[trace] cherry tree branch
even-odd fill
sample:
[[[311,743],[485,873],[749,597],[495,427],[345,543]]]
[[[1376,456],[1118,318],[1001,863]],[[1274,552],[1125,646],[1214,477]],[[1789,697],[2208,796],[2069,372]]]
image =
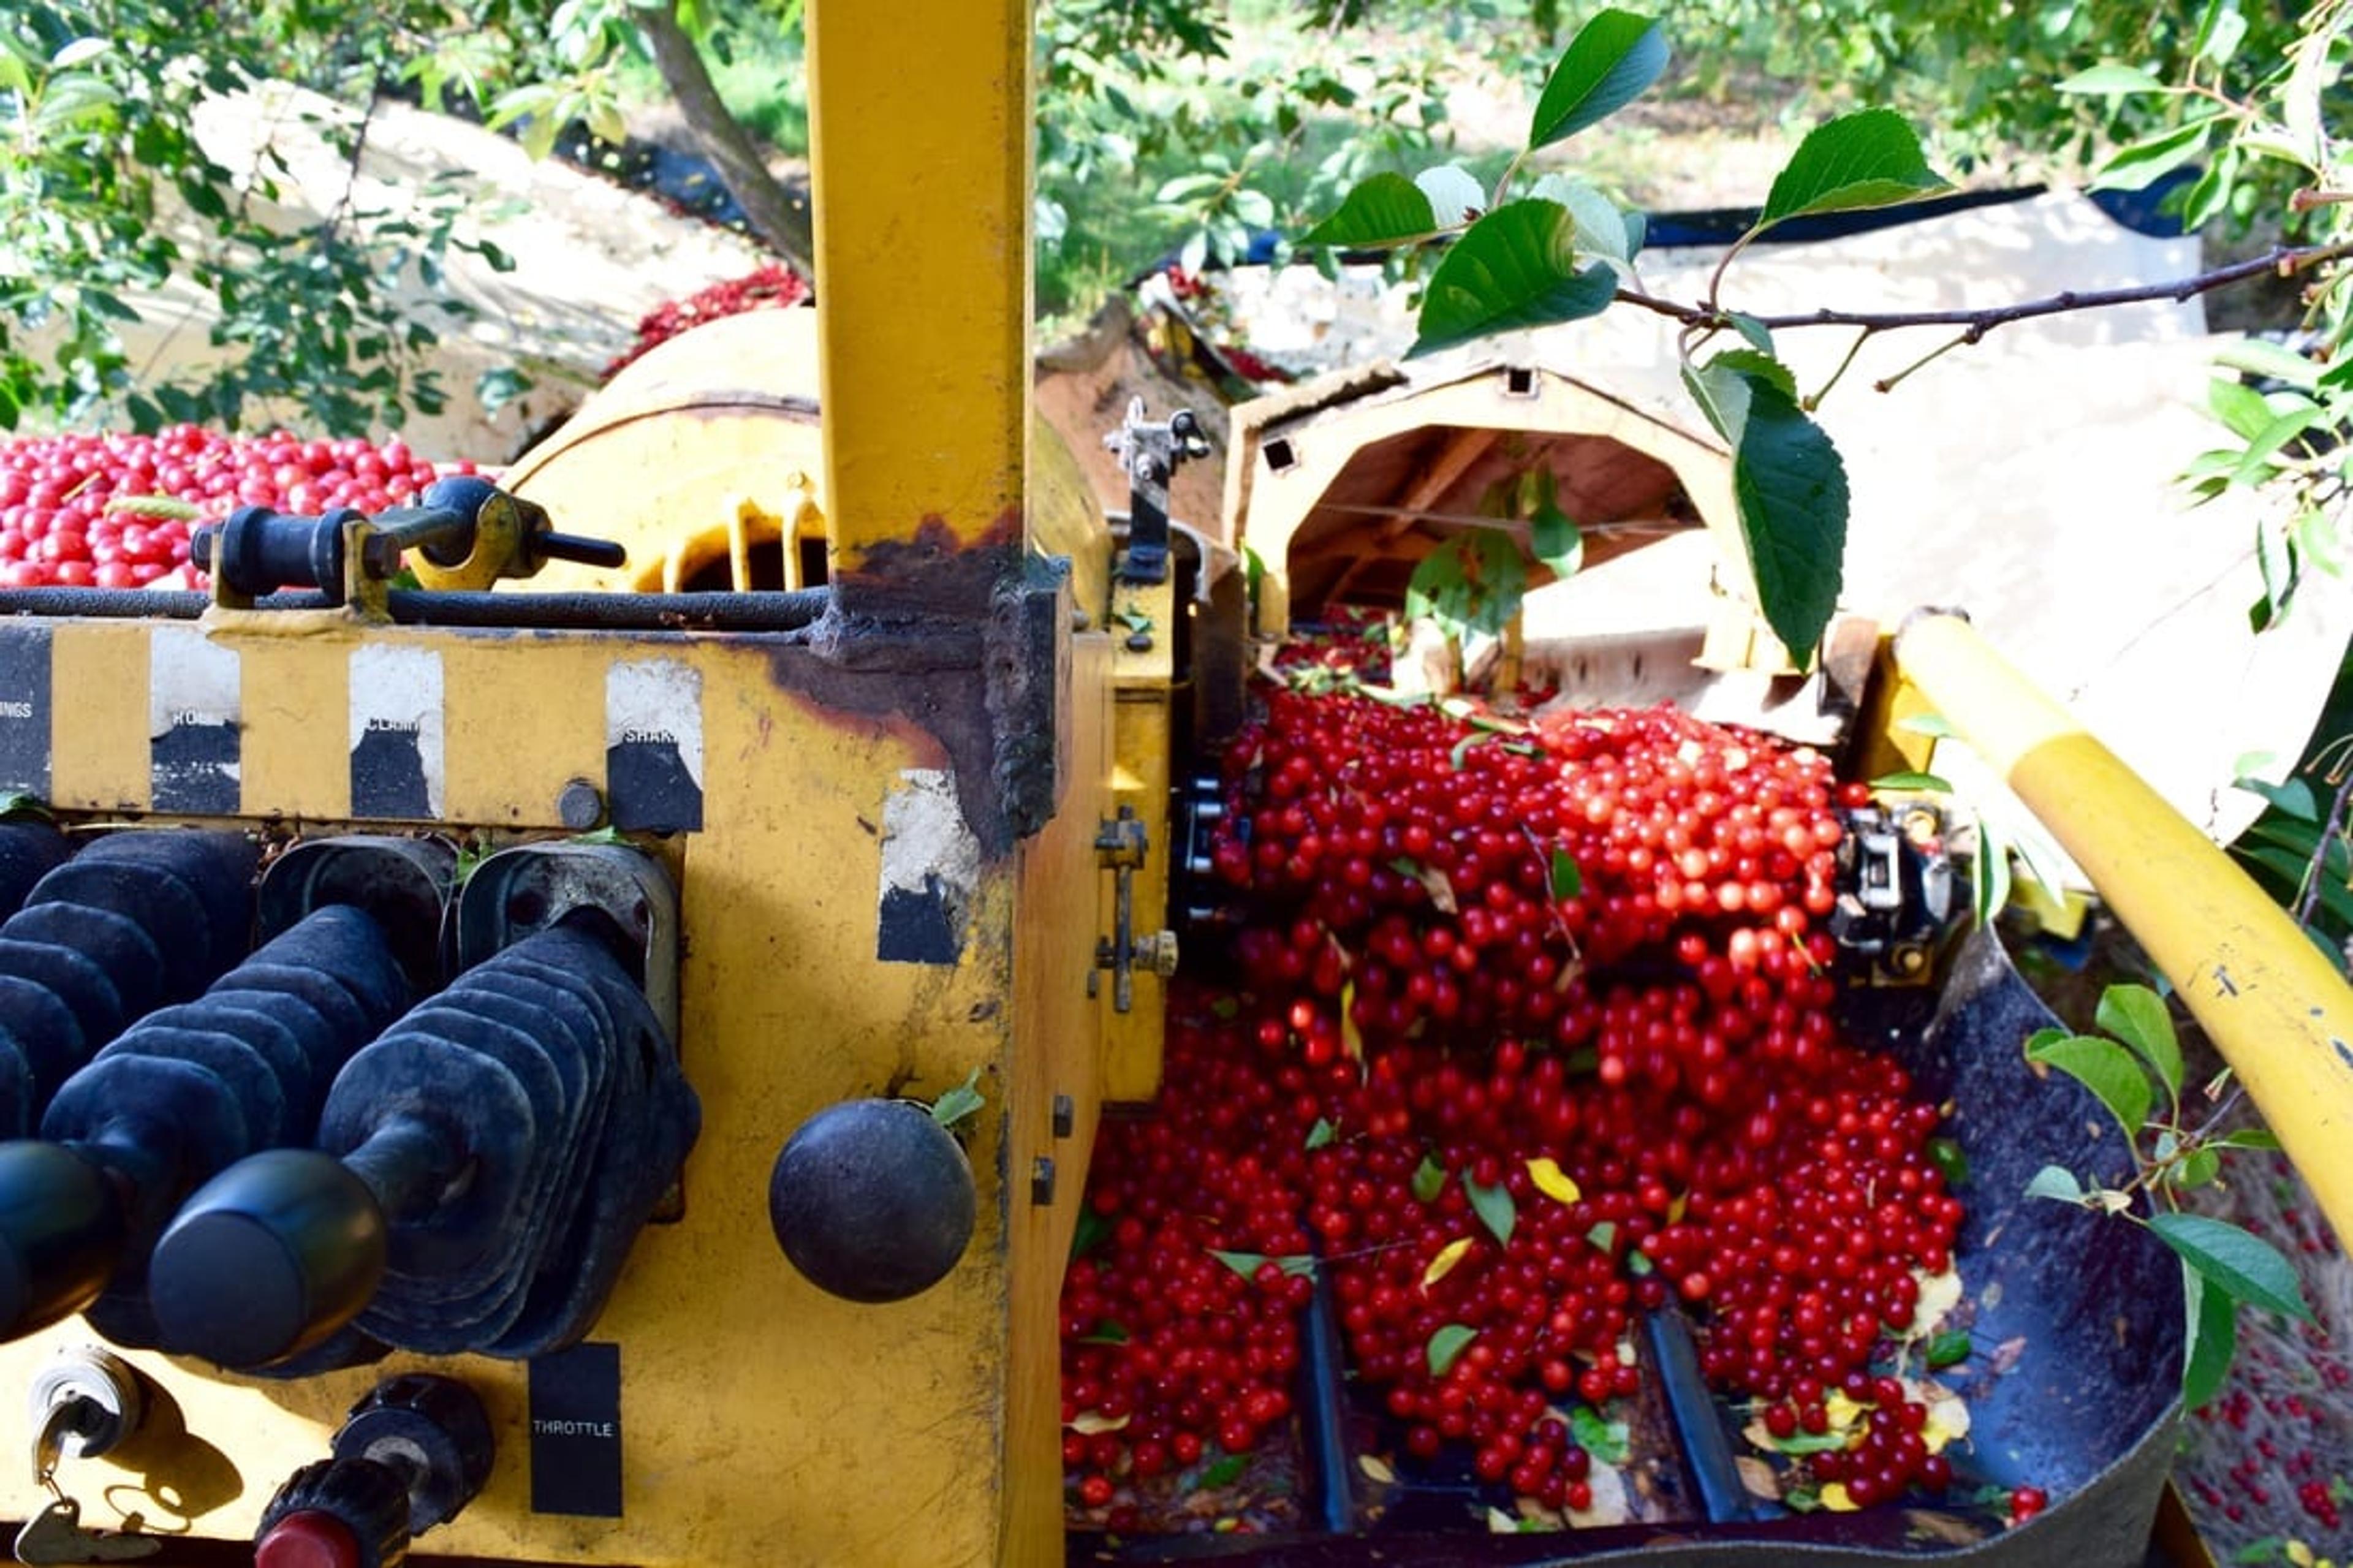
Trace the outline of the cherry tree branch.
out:
[[[2153,284],[2097,290],[2071,290],[2039,300],[1990,308],[1895,312],[1854,311],[1823,309],[1810,313],[1751,318],[1768,330],[1817,326],[1842,326],[1858,329],[1862,336],[1910,328],[1941,326],[1960,328],[1957,344],[1973,344],[2000,326],[2029,319],[2147,301],[2186,300],[2206,292],[2266,275],[2292,278],[2320,264],[2353,256],[2353,239],[2323,246],[2276,247],[2260,257],[2183,279]],[[1733,329],[1733,314],[1720,309],[1670,300],[1623,288],[1615,296],[1620,302],[1662,315],[1704,332]]]

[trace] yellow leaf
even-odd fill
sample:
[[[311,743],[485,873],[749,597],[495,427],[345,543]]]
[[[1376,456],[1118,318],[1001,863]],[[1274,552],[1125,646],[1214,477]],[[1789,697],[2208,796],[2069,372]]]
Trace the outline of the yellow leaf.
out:
[[[1672,1199],[1666,1213],[1666,1223],[1671,1226],[1681,1223],[1687,1210],[1688,1194],[1677,1194]]]
[[[2315,1568],[2316,1559],[2313,1551],[2300,1540],[2292,1540],[2284,1546],[2284,1554],[2288,1562],[2297,1568]]]
[[[1420,1284],[1425,1292],[1456,1267],[1472,1246],[1472,1238],[1461,1237],[1451,1241],[1436,1255],[1425,1269]]]
[[[1520,1522],[1517,1517],[1490,1506],[1487,1512],[1487,1525],[1492,1533],[1514,1534],[1519,1531]]]
[[[1563,1204],[1575,1204],[1581,1198],[1581,1190],[1550,1156],[1528,1160],[1526,1166],[1530,1177],[1535,1185],[1546,1195]]]
[[[1948,1268],[1942,1273],[1932,1276],[1915,1268],[1912,1274],[1919,1289],[1914,1314],[1905,1331],[1905,1337],[1918,1339],[1931,1334],[1961,1300],[1962,1283],[1957,1270]]]
[[[1833,1430],[1842,1432],[1851,1428],[1863,1413],[1864,1407],[1840,1390],[1831,1390],[1824,1400],[1824,1407],[1830,1427]]]
[[[1767,1463],[1754,1457],[1743,1456],[1736,1458],[1736,1466],[1746,1490],[1753,1496],[1768,1500],[1778,1500],[1781,1495],[1777,1474]]]
[[[1358,1464],[1361,1470],[1375,1482],[1384,1485],[1395,1484],[1396,1474],[1387,1463],[1373,1454],[1364,1453],[1359,1456]]]
[[[1823,1508],[1835,1512],[1858,1511],[1858,1506],[1851,1497],[1843,1482],[1833,1481],[1823,1485],[1819,1494],[1819,1500]]]
[[[1124,1415],[1115,1419],[1106,1417],[1098,1412],[1090,1411],[1081,1413],[1069,1423],[1070,1428],[1084,1436],[1091,1436],[1120,1431],[1128,1426],[1131,1418]]]
[[[1922,1428],[1922,1439],[1930,1453],[1939,1453],[1951,1443],[1967,1436],[1970,1429],[1970,1418],[1967,1407],[1957,1396],[1948,1394],[1929,1404],[1927,1415]]]
[[[1342,1041],[1345,1052],[1351,1060],[1362,1060],[1364,1054],[1363,1039],[1353,1017],[1353,1004],[1355,997],[1355,987],[1352,980],[1343,984],[1340,1000],[1340,1023]]]

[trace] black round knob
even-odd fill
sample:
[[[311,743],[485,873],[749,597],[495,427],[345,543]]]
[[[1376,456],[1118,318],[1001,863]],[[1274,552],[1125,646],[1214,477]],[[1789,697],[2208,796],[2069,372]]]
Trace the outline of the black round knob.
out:
[[[437,480],[424,490],[418,499],[421,507],[453,513],[464,520],[465,527],[440,537],[426,541],[420,547],[423,554],[434,564],[448,569],[462,565],[473,550],[480,514],[484,504],[498,492],[493,483],[479,476],[460,475]]]
[[[375,1192],[343,1163],[319,1152],[290,1149],[259,1152],[229,1167],[196,1191],[158,1242],[149,1263],[149,1293],[164,1350],[201,1356],[228,1368],[260,1366],[299,1353],[322,1341],[364,1309],[382,1277],[386,1261],[387,1228]]]
[[[769,1197],[771,1224],[788,1260],[813,1283],[837,1296],[860,1302],[891,1302],[916,1295],[944,1279],[969,1245],[976,1220],[976,1187],[969,1162],[951,1134],[922,1105],[892,1099],[838,1102],[809,1118],[785,1144],[773,1168]]]
[[[480,1398],[466,1384],[446,1376],[414,1372],[385,1380],[361,1400],[332,1440],[337,1458],[376,1460],[403,1474],[407,1487],[409,1534],[419,1534],[455,1517],[481,1490],[489,1478],[495,1450],[491,1425]]]
[[[0,1144],[0,1339],[14,1339],[84,1309],[103,1292],[127,1240],[127,1217],[115,1184],[104,1168],[65,1144],[20,1140]]]

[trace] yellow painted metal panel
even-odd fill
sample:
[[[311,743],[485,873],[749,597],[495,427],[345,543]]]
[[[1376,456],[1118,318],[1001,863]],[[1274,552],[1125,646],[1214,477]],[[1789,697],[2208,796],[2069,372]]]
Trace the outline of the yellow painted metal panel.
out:
[[[2000,775],[2067,850],[2166,975],[2232,1067],[2338,1230],[2353,1227],[2353,1163],[2344,1156],[2353,1127],[2353,989],[2291,919],[2242,870],[2072,717],[2004,661],[1965,620],[1937,614],[1908,625],[1895,640],[1900,674]]]
[[[1018,543],[1029,412],[1030,5],[1028,0],[906,0],[888,7],[812,0],[807,17],[812,174],[826,445],[823,492],[832,529],[835,576],[868,568],[877,545],[926,538],[956,546],[994,539]]]
[[[886,802],[911,772],[954,768],[959,758],[913,718],[926,698],[915,686],[826,689],[840,670],[784,637],[470,633],[385,628],[253,641],[242,649],[248,689],[328,690],[359,643],[435,649],[444,657],[453,815],[497,826],[535,819],[563,776],[602,763],[606,673],[617,661],[667,657],[692,668],[702,683],[704,829],[648,843],[677,868],[682,897],[681,1057],[704,1106],[703,1133],[686,1170],[684,1218],[642,1234],[595,1337],[621,1346],[627,1513],[618,1522],[531,1514],[522,1369],[473,1358],[397,1357],[378,1366],[280,1383],[230,1377],[141,1352],[133,1356],[185,1431],[149,1447],[134,1470],[99,1458],[70,1463],[60,1479],[101,1525],[138,1509],[154,1524],[215,1539],[245,1537],[280,1479],[315,1457],[351,1401],[389,1370],[427,1364],[466,1379],[488,1402],[500,1450],[489,1492],[423,1544],[436,1552],[669,1568],[721,1564],[1011,1563],[1054,1531],[1060,1492],[1052,1413],[1054,1295],[1084,1163],[1075,1156],[1050,1209],[1029,1210],[1028,1162],[1076,1142],[1051,1136],[1051,1091],[1065,1087],[1091,1118],[1093,1005],[1083,992],[1096,883],[1067,874],[1100,805],[1076,784],[1033,885],[1044,918],[1029,945],[1016,944],[1015,855],[984,857],[975,875],[962,959],[952,965],[877,962]],[[893,1306],[857,1305],[822,1295],[786,1265],[767,1226],[765,1184],[776,1150],[806,1116],[845,1097],[943,1091],[977,1066],[988,1106],[970,1149],[980,1190],[978,1231],[963,1262],[934,1290]],[[145,779],[146,709],[107,693],[69,723],[86,793],[111,800]],[[88,1329],[72,1322],[0,1351],[0,1394],[20,1391],[56,1348],[88,1342]],[[143,649],[140,627],[60,643],[62,664],[80,675]],[[1091,656],[1092,718],[1072,766],[1100,771],[1108,691],[1100,647]],[[0,1476],[0,1512],[22,1518],[43,1500],[23,1472]],[[21,1398],[0,1398],[0,1443],[24,1442]],[[1034,1059],[1014,1051],[1017,1011],[1039,1029]],[[323,751],[343,754],[341,714],[321,728]],[[1016,954],[1036,964],[1014,1006]]]
[[[253,639],[222,630],[213,634],[215,642],[237,651],[248,676],[244,684],[241,763],[248,784],[242,807],[246,814],[322,818],[343,817],[351,813],[349,729],[349,667],[343,641],[336,637],[333,657],[269,661],[269,675],[258,679],[251,675]]]
[[[53,726],[52,802],[60,808],[104,812],[145,809],[150,800],[148,627],[140,624],[59,623],[51,646],[51,687],[58,713]]]

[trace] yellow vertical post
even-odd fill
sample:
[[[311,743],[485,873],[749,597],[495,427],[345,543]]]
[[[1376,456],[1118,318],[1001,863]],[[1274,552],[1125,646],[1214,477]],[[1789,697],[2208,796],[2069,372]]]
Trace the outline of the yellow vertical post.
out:
[[[2067,713],[1997,655],[1967,622],[1952,615],[1926,615],[1905,626],[1894,644],[1896,669],[1989,765],[2060,841],[2163,973],[2235,1071],[2340,1234],[2353,1227],[2353,1163],[2345,1156],[2353,1130],[2353,989],[2292,920],[2211,842]]]
[[[811,0],[807,12],[811,157],[829,565],[848,607],[887,611],[908,602],[907,572],[979,544],[1019,545],[1030,407],[1031,0],[896,0],[883,5]],[[942,608],[934,589],[920,595],[924,607]]]

